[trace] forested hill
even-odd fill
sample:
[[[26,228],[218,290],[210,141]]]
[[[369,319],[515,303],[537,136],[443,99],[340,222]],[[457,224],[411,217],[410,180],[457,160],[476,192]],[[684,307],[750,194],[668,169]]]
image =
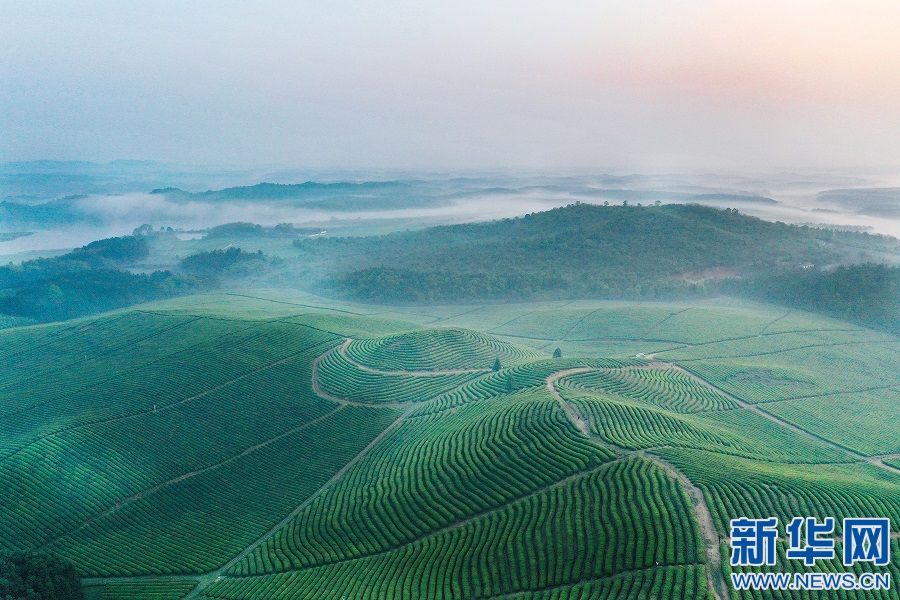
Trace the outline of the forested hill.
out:
[[[297,184],[260,183],[250,186],[242,186],[196,193],[191,193],[175,188],[154,189],[151,193],[166,196],[169,200],[179,202],[193,202],[265,201],[271,203],[284,203],[311,209],[352,211],[393,209],[420,206],[438,206],[446,203],[445,192],[421,182],[417,186],[410,182],[396,181],[352,183],[348,182],[322,183],[309,181]]]
[[[371,238],[313,239],[299,243],[302,259],[327,269],[333,291],[350,297],[376,301],[436,302],[475,299],[524,299],[588,297],[657,298],[713,293],[721,279],[800,269],[817,269],[834,264],[879,260],[900,254],[900,241],[893,238],[786,225],[739,214],[736,210],[723,210],[696,205],[632,206],[575,205],[495,222],[448,226]]]

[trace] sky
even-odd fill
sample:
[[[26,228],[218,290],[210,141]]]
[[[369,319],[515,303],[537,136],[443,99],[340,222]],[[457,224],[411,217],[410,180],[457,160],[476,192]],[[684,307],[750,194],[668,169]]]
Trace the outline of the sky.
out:
[[[554,2],[512,1],[399,2],[305,1],[204,2],[58,1],[26,2],[0,0],[0,162],[42,159],[101,161],[131,159],[193,164],[272,165],[328,169],[574,169],[642,171],[820,169],[895,170],[900,163],[900,1],[762,0],[743,2],[619,0]]]

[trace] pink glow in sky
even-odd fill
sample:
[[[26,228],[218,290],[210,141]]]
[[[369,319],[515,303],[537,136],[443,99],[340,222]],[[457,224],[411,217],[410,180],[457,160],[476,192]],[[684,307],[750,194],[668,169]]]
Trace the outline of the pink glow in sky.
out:
[[[581,2],[225,2],[0,2],[0,161],[45,158],[100,160],[119,158],[360,168],[565,167],[652,169],[897,167],[900,155],[900,1],[695,2],[627,1]]]

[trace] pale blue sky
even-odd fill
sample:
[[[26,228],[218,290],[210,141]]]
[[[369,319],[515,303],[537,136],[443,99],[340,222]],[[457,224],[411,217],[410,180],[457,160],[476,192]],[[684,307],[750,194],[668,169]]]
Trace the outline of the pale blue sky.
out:
[[[882,167],[900,165],[900,2],[867,0],[853,2],[761,0],[753,3],[636,1],[574,2],[441,2],[24,2],[0,1],[0,161],[44,158],[98,160],[129,158],[195,163],[278,164],[317,168],[737,169]]]

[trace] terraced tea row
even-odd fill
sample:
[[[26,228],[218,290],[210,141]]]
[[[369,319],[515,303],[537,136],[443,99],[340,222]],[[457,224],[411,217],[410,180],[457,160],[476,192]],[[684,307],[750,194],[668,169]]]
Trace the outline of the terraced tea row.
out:
[[[573,402],[587,419],[592,433],[614,445],[633,450],[667,446],[701,449],[770,461],[793,463],[819,463],[854,462],[852,456],[810,439],[746,409],[734,409],[689,415],[675,414],[657,409],[586,394],[577,388],[562,388],[558,391],[566,399]]]
[[[78,320],[63,324],[50,324],[2,332],[4,342],[0,350],[0,385],[4,389],[13,381],[19,378],[31,378],[36,372],[50,372],[64,368],[83,360],[85,354],[93,357],[115,351],[134,344],[146,338],[197,319],[189,316],[168,316],[134,311],[125,313]]]
[[[46,400],[87,388],[101,386],[119,374],[177,354],[186,349],[207,344],[216,339],[233,335],[253,325],[246,323],[198,319],[185,320],[156,317],[150,315],[136,323],[132,320],[122,324],[126,329],[132,326],[140,330],[138,340],[124,333],[119,340],[109,340],[113,347],[95,347],[99,342],[92,338],[92,328],[59,342],[59,348],[39,348],[34,353],[26,350],[6,356],[7,368],[1,376],[5,378],[2,393],[6,401],[1,414],[14,414],[37,401]],[[106,337],[114,337],[115,327],[113,331]],[[44,351],[48,352],[46,358],[41,357]]]
[[[803,350],[792,350],[770,355],[747,358],[693,361],[684,363],[684,367],[701,378],[748,402],[758,403],[888,388],[897,386],[898,375],[896,365],[900,364],[900,342],[876,344],[863,344],[817,347],[814,352]]]
[[[10,536],[30,545],[40,545],[95,517],[123,499],[177,478],[212,466],[322,417],[338,406],[314,395],[309,386],[310,362],[324,349],[320,343],[309,348],[301,355],[188,402],[114,421],[85,426],[43,438],[0,464],[0,484],[4,490],[0,515],[0,537]]]
[[[724,539],[729,533],[728,523],[735,515],[756,518],[778,517],[781,527],[795,516],[835,517],[836,533],[840,534],[840,524],[843,518],[870,515],[890,518],[895,531],[900,527],[900,476],[866,463],[847,465],[818,465],[814,468],[752,460],[699,450],[665,448],[654,451],[680,468],[705,494],[720,534]]]
[[[507,368],[478,378],[458,388],[439,396],[430,402],[417,408],[413,414],[422,415],[443,411],[470,402],[490,398],[524,389],[544,387],[546,378],[555,372],[568,369],[589,366],[602,369],[614,369],[645,364],[644,361],[633,359],[629,360],[577,358],[569,359],[547,359]]]
[[[346,338],[357,338],[361,339],[374,338],[408,331],[418,328],[415,324],[405,321],[366,315],[331,313],[313,312],[282,319],[285,321],[308,326]]]
[[[271,575],[224,579],[205,590],[205,597],[237,599],[340,597],[365,599],[442,598],[488,597],[573,584],[623,571],[666,565],[692,565],[702,560],[698,536],[693,524],[688,500],[675,481],[648,462],[636,458],[616,462],[527,497],[449,529],[385,553],[324,566]]]
[[[608,306],[554,310],[519,307],[447,307],[414,311],[419,324],[436,319],[455,328],[427,329],[381,317],[403,312],[397,307],[363,319],[348,313],[290,315],[306,308],[289,304],[264,314],[284,320],[214,318],[196,308],[168,313],[124,313],[59,325],[0,332],[0,372],[0,548],[43,548],[72,559],[84,574],[110,578],[92,592],[100,598],[178,598],[197,582],[191,596],[248,600],[276,598],[517,598],[523,600],[708,597],[703,537],[726,539],[728,520],[741,516],[884,516],[900,527],[900,476],[744,407],[696,376],[654,360],[571,358],[565,343],[583,344],[586,352],[619,337],[640,353],[649,339],[660,348],[682,347],[660,355],[683,363],[713,385],[811,433],[900,465],[895,420],[898,342],[835,322],[777,310],[758,310],[739,323],[740,309],[678,306]],[[538,352],[459,327],[488,325],[505,334],[550,336],[528,342]],[[578,409],[571,422],[545,384],[552,375],[578,367],[590,370],[555,379],[555,389]],[[567,358],[537,359],[559,344]],[[600,441],[630,450],[617,459]],[[498,357],[503,369],[487,372]]]
[[[660,359],[682,362],[726,358],[764,356],[794,350],[813,352],[825,347],[860,345],[872,352],[880,353],[885,344],[892,345],[897,339],[889,335],[862,329],[850,329],[845,331],[809,331],[770,333],[741,339],[721,341],[697,345],[680,347],[656,353]]]
[[[66,390],[68,378],[64,373],[49,379],[45,389],[53,393],[30,395],[24,390],[19,394],[4,394],[5,405],[28,403],[0,424],[0,448],[9,453],[38,438],[64,429],[161,409],[203,394],[317,346],[322,350],[336,338],[328,334],[297,325],[278,323],[265,323],[229,334],[182,346],[179,351],[148,363],[119,372],[109,379],[104,379],[102,370],[93,384],[80,389]],[[86,369],[84,376],[89,380],[91,371]]]
[[[835,395],[768,403],[763,406],[764,410],[804,430],[865,455],[900,453],[900,387],[875,391]]]
[[[418,402],[428,400],[477,377],[481,373],[460,373],[433,375],[409,375],[383,374],[360,368],[344,357],[340,351],[335,350],[326,354],[318,361],[315,375],[323,390],[333,397],[348,401],[375,404],[379,403]]]
[[[94,587],[86,586],[86,595],[89,600],[179,600],[196,587],[196,582],[188,580],[181,581],[167,581],[163,582],[155,581],[119,583],[112,583]]]
[[[233,574],[249,575],[309,567],[382,552],[410,542],[429,533],[497,507],[576,474],[594,468],[612,458],[611,453],[589,443],[571,427],[556,404],[543,389],[466,405],[453,412],[408,419],[389,434],[366,458],[347,473],[337,485],[314,501],[279,533],[233,569]]]
[[[346,347],[346,352],[351,360],[371,368],[386,371],[430,371],[472,369],[489,370],[497,359],[504,365],[542,357],[540,353],[499,340],[470,330],[454,329],[430,329],[374,339],[355,340]]]
[[[250,453],[240,455],[221,465],[175,481],[116,507],[82,528],[46,546],[50,550],[72,560],[82,573],[92,575],[199,573],[213,570],[237,554],[313,493],[348,461],[355,456],[399,415],[391,409],[347,406],[322,419],[314,427],[298,430]],[[5,534],[3,540],[15,539]]]
[[[637,400],[669,410],[682,413],[737,408],[737,403],[694,378],[676,369],[655,367],[617,370],[596,370],[565,377],[559,381],[559,385],[565,387],[579,387],[596,392],[609,393]]]
[[[615,339],[677,342],[684,344],[698,344],[759,335],[786,313],[782,310],[751,311],[740,309],[705,307],[612,306],[592,309],[562,309],[532,311],[488,330],[492,334],[551,340],[567,340],[574,341]],[[816,318],[810,319],[796,315],[788,330],[820,329],[824,326],[834,327],[837,322]]]
[[[706,586],[705,565],[689,566],[656,567],[602,578],[589,582],[552,588],[548,590],[521,593],[503,596],[504,600],[615,600],[626,599],[630,600],[663,598],[677,600],[702,600],[709,597]]]

